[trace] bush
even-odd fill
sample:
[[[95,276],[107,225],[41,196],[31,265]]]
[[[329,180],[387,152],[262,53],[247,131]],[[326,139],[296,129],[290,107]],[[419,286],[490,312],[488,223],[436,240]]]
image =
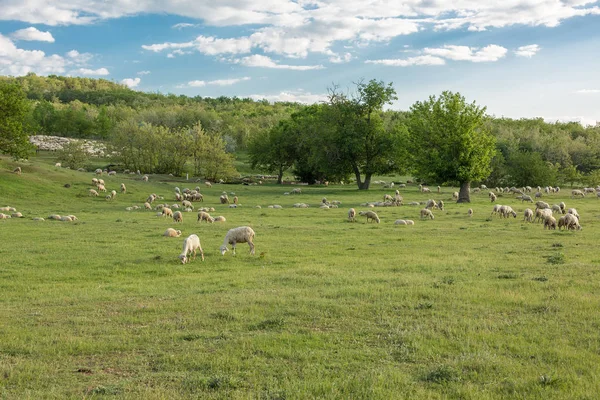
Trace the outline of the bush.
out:
[[[57,160],[62,164],[62,167],[67,167],[72,169],[76,169],[84,167],[88,160],[88,155],[79,141],[71,141],[62,147],[64,148],[58,152],[58,156]]]

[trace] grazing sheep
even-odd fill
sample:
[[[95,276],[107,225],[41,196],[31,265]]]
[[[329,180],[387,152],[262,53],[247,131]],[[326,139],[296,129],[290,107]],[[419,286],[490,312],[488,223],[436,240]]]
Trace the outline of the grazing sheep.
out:
[[[100,183],[99,182],[97,178],[92,178],[92,185],[96,186]]]
[[[569,214],[571,214],[575,216],[579,219],[580,219],[580,216],[575,208],[569,208],[566,213]]]
[[[214,222],[214,218],[210,216],[207,212],[201,211],[198,214],[197,218],[197,222],[200,222],[205,221],[208,223],[212,223]]]
[[[212,187],[212,183],[208,181],[207,181],[203,183],[206,185],[204,186],[208,186],[206,187],[210,188]]]
[[[438,203],[438,209],[443,211],[444,209],[444,202],[441,200],[439,200]]]
[[[380,219],[377,214],[373,211],[361,211],[360,210],[359,215],[364,216],[366,216],[368,224],[369,220],[375,221],[376,223],[380,223]]]
[[[103,184],[98,184],[97,189],[102,192],[107,192],[107,190]]]
[[[513,207],[508,206],[504,205],[506,206],[501,206],[500,211],[500,217],[505,218],[509,218],[510,214],[511,215],[515,218],[516,218],[517,214],[512,208]]]
[[[560,206],[561,205],[554,204],[551,208],[553,213],[556,212],[562,214],[563,212],[563,211]]]
[[[114,176],[118,173],[115,171],[109,171],[108,174],[110,176]]]
[[[122,194],[125,194],[126,192],[126,187],[124,183],[121,183],[120,188]]]
[[[16,175],[21,175],[22,171],[21,167],[16,167],[13,171],[13,173],[18,174]]]
[[[532,210],[528,208],[524,210],[524,216],[523,220],[527,222],[533,222],[533,219],[534,215],[533,210]]]
[[[52,220],[61,220],[61,216],[56,214],[54,214],[49,216],[48,215],[47,219]]]
[[[544,221],[544,229],[549,229],[555,230],[556,228],[557,223],[556,219],[552,216],[548,216]]]
[[[173,213],[173,218],[174,222],[178,222],[182,223],[183,221],[182,213],[179,211],[175,211],[177,212]]]
[[[233,202],[236,206],[238,203],[238,196],[234,196],[233,201]]]
[[[290,191],[290,194],[300,194],[302,193],[301,188],[295,188]]]
[[[189,201],[188,200],[184,200],[183,202],[182,200],[182,207],[186,208],[190,208],[192,209],[194,208],[193,204]]]
[[[195,234],[192,234],[184,240],[182,253],[178,256],[181,261],[183,265],[189,262],[189,257],[193,254],[193,258],[195,261],[197,251],[200,251],[202,261],[204,261],[204,256],[199,237]]]
[[[472,217],[473,215],[473,209],[471,208],[469,208],[467,213],[469,217]]]
[[[41,217],[35,217],[31,219],[34,221],[45,221],[45,219]]]
[[[535,197],[538,198],[544,197],[543,196],[542,192],[539,192],[539,191],[535,193]]]
[[[98,184],[103,185],[105,185],[105,183],[103,179],[98,179]]]
[[[62,216],[60,219],[60,221],[67,222],[71,222],[74,220],[69,216]]]
[[[499,204],[495,204],[491,213],[491,215],[498,214],[500,213],[500,210],[503,206]]]
[[[459,193],[457,192],[453,192],[452,197],[453,200],[458,200],[459,196]]]
[[[420,211],[420,215],[421,219],[429,217],[429,218],[433,220],[434,218],[434,216],[430,209],[425,208]]]
[[[16,212],[12,214],[11,217],[14,218],[23,218],[23,216],[21,212]]]
[[[431,209],[439,207],[438,206],[438,204],[433,199],[429,199],[426,204],[425,208],[427,209]]]
[[[226,222],[226,218],[223,216],[216,216],[218,217],[214,217],[212,222]]]
[[[171,209],[167,207],[162,207],[162,210],[161,215],[167,217],[173,217],[173,213],[172,209]]]
[[[102,175],[103,172],[102,169],[99,168],[95,170],[95,174],[98,175]]]
[[[229,204],[230,202],[228,197],[227,194],[224,194],[220,196],[220,203],[223,204]]]
[[[110,195],[113,200],[116,196],[117,192],[114,190],[112,190],[110,194]]]
[[[497,200],[497,196],[494,193],[490,192],[489,197],[491,202],[493,203]]]
[[[534,222],[539,221],[543,223],[545,219],[549,218],[547,217],[552,217],[552,210],[550,209],[536,209],[535,214]]]
[[[551,209],[551,206],[547,203],[542,201],[538,201],[537,203],[536,201],[536,209]]]
[[[349,222],[354,222],[356,221],[355,216],[356,216],[356,212],[354,208],[350,208],[348,211],[348,218]]]
[[[222,253],[223,257],[228,250],[227,245],[231,244],[233,253],[235,256],[236,252],[236,243],[248,243],[250,250],[250,254],[253,255],[255,254],[255,247],[253,241],[255,234],[252,228],[245,226],[241,227],[233,228],[228,231],[224,239],[223,243],[220,247],[221,255]]]
[[[411,220],[407,220],[399,219],[394,222],[395,225],[414,225],[414,221]]]
[[[585,197],[585,193],[583,191],[575,189],[576,190],[572,190],[571,198],[573,198],[577,196]]]
[[[580,230],[582,229],[580,224],[579,222],[579,218],[575,215],[569,213],[564,216],[565,220],[565,225],[568,230]]]
[[[89,196],[99,196],[98,192],[97,191],[93,189],[89,189]]]
[[[55,167],[57,168],[61,168],[62,164],[61,166],[61,163],[57,163],[59,162],[55,163]]]
[[[176,230],[172,228],[168,228],[163,235],[163,236],[168,237],[180,237],[182,233],[181,230]]]
[[[151,204],[149,202],[145,202],[144,204],[144,208],[148,210],[151,210],[152,208]]]
[[[144,182],[148,182],[149,179],[148,175],[144,175],[142,178],[143,183]]]
[[[533,202],[533,198],[532,200],[531,196],[527,195],[522,195],[521,197],[520,195],[522,202],[527,201],[531,202],[532,204]]]

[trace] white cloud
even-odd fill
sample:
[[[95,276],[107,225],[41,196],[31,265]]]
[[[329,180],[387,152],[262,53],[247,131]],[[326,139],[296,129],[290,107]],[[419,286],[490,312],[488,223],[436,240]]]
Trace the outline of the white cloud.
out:
[[[141,76],[150,74],[152,72],[145,70],[143,71],[139,71],[138,70],[137,75]]]
[[[141,81],[142,80],[138,77],[134,78],[126,78],[122,80],[121,79],[121,83],[131,88],[137,87]]]
[[[301,71],[322,69],[325,68],[321,65],[293,65],[279,64],[274,61],[270,58],[266,56],[256,54],[254,55],[248,56],[238,60],[234,60],[234,62],[249,67],[257,67],[279,69],[297,70]]]
[[[57,54],[47,56],[43,51],[37,50],[26,50],[18,48],[9,38],[0,34],[0,75],[21,76],[31,72],[41,75],[56,74],[64,74],[70,62]]]
[[[230,86],[236,84],[240,82],[252,80],[250,77],[244,77],[240,78],[226,79],[209,81],[199,80],[189,81],[186,85],[178,85],[177,88],[192,87],[203,87],[208,85],[225,86]]]
[[[541,50],[540,46],[536,44],[532,44],[532,45],[521,46],[514,51],[514,52],[517,56],[531,58]]]
[[[439,57],[428,55],[422,55],[420,56],[411,57],[404,59],[392,59],[370,60],[364,61],[367,63],[374,64],[378,64],[390,66],[397,66],[404,67],[418,65],[431,65],[429,66],[445,65],[445,60]]]
[[[179,23],[172,26],[173,29],[181,29],[190,27],[194,27],[198,26],[197,24],[185,23]]]
[[[76,50],[72,50],[68,52],[67,51],[66,55],[70,61],[76,64],[83,65],[87,65],[87,64],[93,57],[94,56],[90,53],[80,53]]]
[[[329,59],[330,62],[335,63],[346,63],[352,60],[352,56],[351,53],[345,53],[343,54],[333,54]]]
[[[256,94],[247,96],[255,100],[266,100],[270,102],[294,102],[306,104],[311,104],[323,102],[327,100],[327,94],[313,94],[309,92],[305,92],[301,90],[293,91],[281,92],[278,94],[269,95],[261,94]]]
[[[505,56],[507,52],[507,49],[501,46],[495,45],[491,45],[481,48],[474,48],[466,46],[447,45],[440,48],[426,48],[422,51],[426,54],[438,57],[459,61],[484,62],[493,62],[497,61]]]
[[[578,90],[574,93],[583,94],[598,94],[600,93],[600,89],[580,89],[582,90]]]
[[[18,40],[33,41],[41,41],[53,43],[55,40],[50,32],[44,32],[40,31],[34,27],[27,28],[18,30],[11,34],[11,37]]]
[[[109,71],[105,68],[101,68],[94,70],[86,68],[80,68],[71,72],[74,74],[81,75],[100,76],[104,76],[109,75]]]

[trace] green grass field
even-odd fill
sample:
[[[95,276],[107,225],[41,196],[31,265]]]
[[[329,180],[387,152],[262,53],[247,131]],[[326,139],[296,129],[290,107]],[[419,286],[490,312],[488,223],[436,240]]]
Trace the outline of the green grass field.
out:
[[[102,398],[155,399],[596,399],[600,390],[600,256],[597,245],[600,232],[600,201],[593,196],[571,200],[567,189],[543,199],[551,204],[563,201],[579,210],[583,231],[545,231],[540,224],[522,223],[522,211],[528,206],[506,194],[497,200],[519,211],[517,219],[490,218],[491,208],[486,192],[472,196],[471,205],[451,203],[452,188],[442,188],[442,194],[422,195],[414,185],[401,190],[405,202],[444,199],[446,211],[435,211],[435,220],[419,220],[419,206],[376,208],[382,224],[346,221],[348,207],[365,210],[360,204],[393,192],[374,185],[370,191],[359,191],[353,186],[303,187],[301,196],[283,196],[292,186],[201,185],[205,206],[215,207],[213,214],[227,217],[225,224],[197,224],[196,213],[186,213],[180,227],[150,211],[124,211],[127,206],[142,205],[150,193],[160,194],[172,205],[174,186],[195,188],[196,182],[166,181],[168,177],[151,176],[147,184],[130,175],[104,177],[109,191],[124,181],[129,191],[111,201],[87,196],[93,174],[55,168],[49,158],[42,157],[22,165],[22,176],[10,173],[16,164],[5,158],[0,159],[0,206],[11,205],[24,214],[24,219],[0,220],[0,399],[61,399]],[[217,251],[228,229],[249,224],[255,231],[256,256],[249,256],[247,244],[238,244],[237,257]],[[183,265],[178,260],[184,237],[194,232],[200,237],[206,258]],[[236,192],[243,207],[233,210],[217,203],[221,191]],[[54,213],[79,217],[78,222],[31,221]],[[322,197],[343,202],[339,209],[318,209]],[[183,230],[183,238],[163,238],[167,226]],[[397,218],[415,219],[416,226],[394,226]],[[309,203],[310,209],[291,208],[295,202]],[[281,210],[267,208],[271,203],[284,206]],[[469,206],[475,210],[472,219],[466,216]]]

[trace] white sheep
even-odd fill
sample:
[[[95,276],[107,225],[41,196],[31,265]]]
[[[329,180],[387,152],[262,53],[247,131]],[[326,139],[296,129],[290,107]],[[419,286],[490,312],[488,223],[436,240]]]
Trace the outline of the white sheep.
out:
[[[16,175],[21,175],[22,171],[21,167],[16,167],[13,171],[13,173],[18,174]]]
[[[148,182],[149,179],[148,175],[144,175],[142,178],[143,183],[144,182]]]
[[[226,222],[226,218],[223,216],[218,216],[213,218],[213,222]]]
[[[579,219],[580,219],[580,216],[575,208],[569,208],[566,213],[569,214],[571,214],[575,216]]]
[[[533,222],[533,219],[534,215],[533,210],[532,210],[528,208],[524,210],[524,216],[523,220],[527,222]]]
[[[224,194],[220,196],[220,203],[223,204],[229,204],[230,202],[228,197],[227,194]]]
[[[11,217],[14,218],[23,218],[23,216],[21,212],[16,212],[12,214]]]
[[[177,212],[173,213],[173,218],[174,222],[179,222],[183,223],[183,219],[182,215],[184,215],[179,211],[175,211]]]
[[[194,208],[193,204],[189,201],[188,200],[184,200],[183,202],[182,200],[182,207],[186,208],[190,208],[192,209]]]
[[[550,229],[555,230],[556,228],[557,223],[556,219],[552,216],[548,216],[544,221],[544,229]]]
[[[107,190],[103,184],[98,184],[97,189],[102,192],[107,192]]]
[[[228,231],[224,239],[223,243],[220,247],[221,255],[222,253],[223,257],[228,250],[227,245],[231,244],[233,253],[235,256],[236,252],[236,243],[248,243],[250,250],[250,254],[253,255],[255,254],[255,247],[253,241],[255,234],[254,230],[246,225],[241,227],[233,228]]]
[[[430,209],[425,208],[423,209],[421,209],[420,214],[421,219],[425,218],[429,218],[428,217],[433,220],[434,218],[434,216]]]
[[[467,213],[469,217],[472,217],[473,215],[473,209],[471,208],[469,208]]]
[[[99,196],[99,194],[96,190],[92,189],[89,189],[89,196]]]
[[[355,216],[356,218],[356,212],[354,208],[350,208],[348,211],[348,218],[349,222],[354,222],[356,221]]]
[[[173,217],[173,213],[172,209],[171,209],[167,207],[162,207],[162,210],[161,215],[167,217]]]
[[[493,203],[497,200],[497,196],[492,192],[490,192],[489,197],[491,202]]]
[[[577,196],[585,197],[585,193],[584,192],[580,190],[575,189],[573,190],[572,191],[571,198],[573,198]]]
[[[102,175],[103,172],[102,169],[99,168],[95,170],[95,174],[98,175]]]
[[[505,206],[501,206],[499,211],[500,215],[500,217],[505,218],[509,218],[510,214],[511,215],[515,218],[516,218],[517,214],[512,208],[512,207],[504,205]]]
[[[113,189],[110,193],[111,199],[114,199],[116,196],[117,192],[114,190]]]
[[[531,196],[527,195],[522,195],[521,197],[520,195],[522,202],[527,201],[531,202],[532,204],[533,202],[533,198],[532,200]]]
[[[200,222],[205,221],[208,223],[212,223],[216,220],[214,218],[210,216],[211,215],[206,212],[202,211],[200,211],[197,216],[197,222]]]
[[[399,219],[394,222],[395,225],[414,225],[414,221],[411,220],[407,220]]]
[[[168,228],[163,235],[163,236],[168,237],[180,237],[182,233],[181,230],[176,230],[172,228]]]
[[[59,162],[55,163],[55,167],[57,168],[61,168],[62,164],[61,166],[61,163],[57,163]]]
[[[360,210],[359,215],[364,216],[366,216],[368,224],[369,220],[375,221],[376,223],[380,223],[380,219],[377,214],[373,211],[361,211]]]
[[[205,186],[208,186],[206,187],[210,188],[212,187],[212,183],[208,181],[206,181],[204,182]]]
[[[552,217],[552,210],[550,209],[536,209],[535,214],[534,222],[538,220],[543,223],[548,217]]]
[[[193,253],[193,258],[195,261],[197,251],[200,251],[202,261],[204,261],[204,256],[199,237],[195,234],[192,234],[184,240],[182,253],[179,256],[180,261],[181,259],[182,264],[186,264],[189,260],[189,258]]]
[[[438,208],[438,205],[435,200],[431,199],[429,199],[426,204],[425,208],[427,209],[431,209]]]
[[[122,194],[126,193],[126,187],[124,183],[121,183],[120,187],[121,193],[124,193]]]
[[[551,209],[551,206],[547,203],[542,201],[538,201],[537,203],[536,201],[536,209]]]
[[[459,193],[457,192],[453,192],[452,197],[453,200],[458,200],[459,196]]]

